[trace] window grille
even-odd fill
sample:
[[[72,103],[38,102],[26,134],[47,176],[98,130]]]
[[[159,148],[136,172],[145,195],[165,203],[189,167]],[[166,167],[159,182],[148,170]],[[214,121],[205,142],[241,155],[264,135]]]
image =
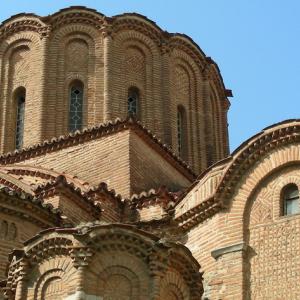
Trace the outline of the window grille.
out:
[[[70,90],[69,111],[69,131],[72,132],[83,129],[82,128],[83,122],[83,85],[78,83],[79,84],[73,85],[71,86]]]
[[[290,215],[294,214],[299,213],[299,192],[298,187],[294,184],[290,184],[283,188],[282,198],[283,196],[283,215]]]
[[[127,101],[128,107],[128,113],[129,115],[133,115],[137,116],[138,113],[139,91],[137,88],[130,88],[128,91],[128,97]]]
[[[24,127],[25,111],[25,92],[23,92],[17,96],[17,107],[16,122],[16,126],[15,143],[16,149],[21,149],[23,146]]]

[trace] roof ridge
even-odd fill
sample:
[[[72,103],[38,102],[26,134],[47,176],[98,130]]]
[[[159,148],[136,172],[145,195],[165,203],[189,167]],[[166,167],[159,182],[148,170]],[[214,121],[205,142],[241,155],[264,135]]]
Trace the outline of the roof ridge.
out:
[[[65,176],[61,174],[54,179],[56,180],[48,181],[47,183],[38,185],[35,189],[36,196],[41,196],[42,198],[46,197],[50,192],[51,196],[53,192],[55,193],[56,188],[62,186],[69,189],[74,193],[81,199],[85,201],[85,203],[92,207],[92,208],[96,210],[92,213],[96,216],[100,215],[101,211],[101,207],[99,203],[95,203],[93,199],[85,192],[83,191],[72,182],[68,182],[66,177]],[[54,188],[54,190],[50,190]]]
[[[61,214],[61,210],[58,208],[54,208],[52,204],[48,203],[45,203],[41,197],[35,196],[30,194],[23,191],[17,191],[10,188],[6,186],[2,186],[1,188],[0,186],[0,192],[9,196],[17,197],[20,199],[29,201],[35,205],[40,207],[40,208],[44,209],[60,218]]]
[[[142,123],[132,116],[130,116],[123,120],[119,118],[90,127],[87,127],[80,131],[78,130],[73,133],[69,133],[58,137],[54,137],[50,139],[22,149],[0,155],[0,164],[6,165],[32,157],[38,156],[48,151],[55,151],[64,147],[73,146],[75,142],[80,143],[84,141],[90,140],[111,134],[120,131],[128,129],[138,129],[152,140],[174,160],[188,173],[191,180],[195,179],[196,175],[188,164],[175,154],[169,145],[165,144],[154,134],[142,124]]]

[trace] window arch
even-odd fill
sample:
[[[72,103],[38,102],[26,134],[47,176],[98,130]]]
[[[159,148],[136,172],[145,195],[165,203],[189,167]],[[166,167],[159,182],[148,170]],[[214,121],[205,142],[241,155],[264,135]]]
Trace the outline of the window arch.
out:
[[[138,114],[139,104],[140,96],[139,89],[135,87],[132,87],[128,89],[127,105],[127,109],[128,115],[132,115],[137,116]]]
[[[15,223],[10,223],[8,227],[7,239],[11,241],[12,241],[16,240],[17,236],[17,225],[16,227]]]
[[[7,238],[8,230],[8,223],[7,221],[3,220],[0,225],[0,237],[1,239],[5,239]]]
[[[26,90],[24,87],[20,87],[15,91],[15,95],[16,111],[16,117],[15,138],[15,148],[20,150],[23,146],[24,126],[25,114],[25,111]]]
[[[187,159],[187,124],[186,111],[184,107],[180,105],[177,108],[177,148],[179,156],[184,159]]]
[[[75,81],[70,84],[69,95],[69,132],[73,132],[77,130],[81,130],[83,125],[83,110],[84,90],[84,86],[82,82],[78,80]]]
[[[295,214],[300,212],[299,207],[299,192],[298,187],[294,184],[287,184],[282,190],[282,214],[285,215],[290,215]]]

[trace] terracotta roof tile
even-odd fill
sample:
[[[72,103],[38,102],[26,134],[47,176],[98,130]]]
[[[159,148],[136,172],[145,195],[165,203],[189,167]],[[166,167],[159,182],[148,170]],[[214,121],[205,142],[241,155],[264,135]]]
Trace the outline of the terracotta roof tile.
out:
[[[122,120],[118,118],[113,121],[86,128],[81,131],[77,131],[66,135],[39,143],[20,150],[15,150],[14,152],[10,152],[0,156],[0,164],[12,164],[29,158],[34,157],[50,152],[57,151],[61,149],[105,136],[121,131],[131,129],[136,132],[136,133],[154,146],[158,152],[162,155],[189,179],[194,180],[196,176],[189,165],[177,156],[169,146],[165,144],[149,130],[138,121],[132,117]]]

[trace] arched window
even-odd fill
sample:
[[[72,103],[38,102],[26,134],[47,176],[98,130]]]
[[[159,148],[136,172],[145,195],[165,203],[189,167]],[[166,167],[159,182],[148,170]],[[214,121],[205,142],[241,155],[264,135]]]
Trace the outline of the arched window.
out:
[[[139,101],[139,91],[136,87],[132,87],[128,89],[127,107],[128,115],[133,115],[137,116],[138,115]]]
[[[179,156],[184,159],[187,159],[187,127],[186,112],[184,107],[182,106],[178,106],[177,111],[177,148]]]
[[[11,241],[15,240],[17,236],[17,228],[15,224],[16,223],[10,223],[8,227],[8,230],[7,239]]]
[[[69,131],[72,132],[83,129],[82,128],[83,122],[83,98],[84,90],[83,83],[79,81],[75,81],[71,84],[70,88],[69,105]]]
[[[22,87],[21,87],[16,90],[15,94],[16,108],[16,121],[15,142],[15,148],[20,150],[23,146],[24,126],[25,112],[25,109],[26,89]]]
[[[4,220],[3,220],[0,225],[0,239],[6,239],[8,232],[8,222]]]
[[[299,213],[299,192],[298,187],[294,184],[289,184],[283,188],[282,193],[282,207],[283,215],[290,215],[294,214]]]

